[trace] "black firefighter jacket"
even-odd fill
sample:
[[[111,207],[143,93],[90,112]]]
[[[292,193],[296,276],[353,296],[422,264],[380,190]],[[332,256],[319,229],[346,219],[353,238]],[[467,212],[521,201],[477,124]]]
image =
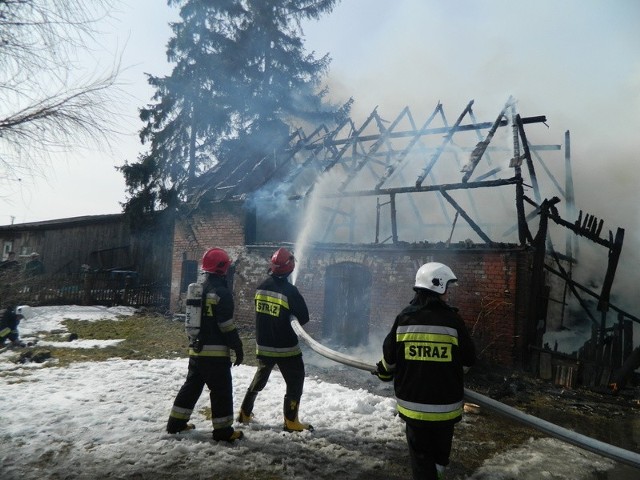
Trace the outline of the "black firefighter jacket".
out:
[[[189,352],[190,357],[204,357],[229,361],[230,357],[230,350],[242,349],[242,344],[233,319],[234,305],[232,294],[228,288],[225,277],[210,275],[203,285],[203,299],[200,332],[198,337],[201,348],[190,345]]]
[[[383,360],[385,368],[394,375],[394,384],[398,412],[405,421],[417,427],[424,422],[458,422],[462,416],[464,388],[463,377],[463,366],[472,366],[475,362],[475,347],[463,321],[454,309],[437,297],[429,297],[425,304],[419,304],[416,296],[409,306],[404,309],[396,318],[393,327],[383,342]]]
[[[301,325],[306,324],[309,320],[308,308],[304,299],[296,287],[290,283],[286,277],[270,276],[258,286],[255,296],[256,318],[256,354],[258,358],[274,360],[302,355],[298,342],[298,338],[291,325],[291,315],[295,316]]]

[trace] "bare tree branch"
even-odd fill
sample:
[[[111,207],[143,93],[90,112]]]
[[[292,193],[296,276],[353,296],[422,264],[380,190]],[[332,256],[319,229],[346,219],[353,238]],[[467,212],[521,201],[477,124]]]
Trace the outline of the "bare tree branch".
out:
[[[118,0],[0,0],[0,187],[13,180],[42,171],[42,166],[47,163],[50,153],[89,143],[102,146],[117,129],[117,116],[114,112],[114,99],[120,92],[116,81],[120,72],[119,58],[115,61],[112,69],[103,74],[83,80],[79,59],[98,34],[98,22],[109,16]]]

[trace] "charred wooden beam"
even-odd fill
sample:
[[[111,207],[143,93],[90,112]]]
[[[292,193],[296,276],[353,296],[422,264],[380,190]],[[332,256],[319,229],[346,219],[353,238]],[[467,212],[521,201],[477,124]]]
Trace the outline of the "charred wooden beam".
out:
[[[462,182],[467,182],[484,154],[492,139],[505,116],[506,111],[511,106],[512,100],[510,96],[507,102],[484,139],[480,142],[477,145],[471,154],[467,164],[461,170],[464,174],[462,178]]]
[[[578,218],[574,224],[563,219],[558,215],[553,213],[549,213],[549,218],[559,225],[566,227],[578,235],[585,237],[594,242],[607,248],[612,249],[616,243],[612,238],[608,240],[603,239],[599,236],[602,229],[602,226],[594,216],[586,214],[583,221],[583,212],[580,210]],[[620,242],[624,236],[624,230],[622,230]],[[610,238],[612,235],[610,231]]]
[[[523,122],[519,114],[516,114],[516,123],[518,127],[522,145],[524,150],[524,154],[529,172],[530,177],[532,186],[534,191],[534,195],[537,202],[540,203],[541,199],[537,178],[530,151]]]
[[[457,221],[457,220],[459,216],[459,212],[456,211],[451,227],[451,229],[449,237],[446,244],[448,248],[449,244],[450,245],[453,235]]]
[[[514,161],[520,157],[520,148],[517,125],[516,125],[514,120],[512,128],[513,157],[510,163],[510,167],[514,168],[515,177],[520,181],[516,185],[516,195],[515,199],[518,230],[518,238],[521,245],[525,245],[529,236],[529,241],[531,244],[533,240],[531,237],[530,233],[527,235],[528,228],[524,211],[524,193],[520,161]],[[512,118],[515,118],[515,107],[511,106],[511,112]]]
[[[520,166],[515,167],[516,178],[519,180],[516,184],[516,197],[515,199],[517,216],[518,234],[519,241],[521,245],[525,245],[527,242],[532,243],[533,239],[529,229],[524,210],[524,190]]]
[[[529,149],[533,154],[536,159],[548,176],[551,181],[557,189],[561,195],[565,198],[567,198],[565,191],[558,182],[554,176],[545,163],[541,156],[536,150],[540,150],[533,145],[529,145]],[[558,149],[560,148],[558,145]]]
[[[546,309],[543,309],[542,295],[544,291],[544,267],[546,255],[546,242],[548,230],[548,218],[546,214],[549,208],[549,201],[545,200],[540,207],[540,219],[538,231],[533,239],[531,243],[534,251],[532,263],[530,295],[529,299],[527,325],[526,329],[527,335],[527,344],[542,347],[542,338],[546,328]]]
[[[379,189],[393,173],[398,165],[400,165],[406,158],[413,147],[427,131],[430,124],[439,112],[442,112],[442,106],[439,102],[438,104],[421,129],[414,134],[412,139],[403,151],[402,151],[393,164],[388,165],[385,173],[381,179],[374,188]]]
[[[527,223],[540,214],[540,207],[537,203],[530,199],[525,195],[523,195],[523,200],[535,207],[535,210],[531,212],[526,215],[525,220]],[[518,229],[518,224],[510,228],[503,233],[505,237],[510,235]]]
[[[551,244],[551,242],[548,243],[552,246],[550,248],[550,252],[555,261],[558,268],[560,270],[561,278],[565,280],[565,284],[569,287],[574,296],[578,301],[583,310],[592,322],[593,325],[599,325],[598,321],[591,312],[586,302],[582,298],[572,280],[570,275],[564,268],[560,262],[559,256]],[[547,268],[546,263],[543,268]]]
[[[489,245],[493,244],[492,240],[485,234],[479,226],[475,223],[458,203],[457,203],[444,189],[440,191],[441,194],[456,210],[467,222],[474,231]]]
[[[378,244],[379,242],[380,219],[381,207],[390,203],[390,201],[388,202],[380,203],[380,199],[378,197],[376,200],[376,216],[375,237],[375,243]]]
[[[545,265],[545,269],[551,273],[559,277],[569,284],[586,293],[592,297],[598,300],[600,299],[600,295],[577,282],[568,276],[556,270],[552,267],[548,265]],[[640,324],[640,318],[637,317],[628,312],[621,309],[613,304],[609,303],[609,308],[623,315],[627,318],[635,322]]]
[[[610,249],[608,259],[608,264],[598,304],[598,310],[602,312],[608,311],[609,307],[610,293],[617,268],[624,238],[624,229],[618,227],[615,239]]]
[[[434,127],[434,128],[407,130],[395,132],[389,135],[389,138],[406,138],[420,136],[448,134],[452,127]],[[460,125],[456,130],[459,131],[468,131],[488,129],[492,128],[493,122],[483,122],[481,123],[476,123]],[[546,116],[537,116],[533,117],[522,117],[523,124],[540,123],[546,122]],[[359,136],[358,140],[362,142],[376,141],[380,135],[374,134],[372,135],[365,135]],[[341,138],[328,142],[332,145],[338,146],[350,142],[350,139]],[[558,150],[556,146],[551,145],[535,147],[536,150]],[[508,126],[509,121],[505,119],[500,122],[500,127]],[[304,148],[314,148],[311,145]]]
[[[474,102],[472,99],[467,105],[447,134],[444,138],[442,143],[430,160],[427,166],[426,166],[418,177],[415,183],[416,187],[420,187],[422,183],[437,161],[447,144],[451,142],[453,136],[458,130],[458,128],[464,117],[471,109]]]
[[[565,131],[565,139],[564,143],[565,149],[565,188],[566,208],[565,213],[568,218],[575,218],[576,205],[575,204],[575,196],[571,163],[571,152],[570,131]],[[566,243],[566,247],[567,255],[573,256],[573,243],[575,239],[567,236]],[[577,241],[576,243],[576,254],[577,252]],[[601,234],[598,231],[598,236]]]
[[[338,187],[338,191],[343,191],[358,173],[369,161],[372,155],[374,155],[387,140],[389,136],[397,126],[403,117],[407,115],[409,108],[405,107],[403,110],[389,127],[388,129],[384,130],[376,141],[365,155],[363,155],[352,170],[348,172],[347,176],[340,186]],[[378,120],[379,130],[381,125],[379,118],[376,113],[376,120]]]
[[[338,154],[329,162],[324,166],[323,171],[324,172],[328,171],[331,168],[340,160],[349,147],[356,143],[361,141],[360,135],[374,118],[377,113],[377,106],[363,123],[360,128],[356,129],[354,127],[354,131],[343,145]]]
[[[397,212],[395,198],[395,194],[391,194],[390,197],[391,222],[392,232],[392,240],[395,245],[398,242],[397,227]]]
[[[397,187],[385,189],[353,191],[350,191],[323,195],[322,198],[362,197],[367,196],[385,195],[409,193],[417,193],[438,191],[445,190],[444,191],[477,188],[486,188],[502,186],[515,185],[522,181],[514,177],[507,179],[500,179],[478,182],[458,183],[450,184],[432,185],[417,187]],[[287,198],[290,200],[299,200],[303,195],[293,195]]]

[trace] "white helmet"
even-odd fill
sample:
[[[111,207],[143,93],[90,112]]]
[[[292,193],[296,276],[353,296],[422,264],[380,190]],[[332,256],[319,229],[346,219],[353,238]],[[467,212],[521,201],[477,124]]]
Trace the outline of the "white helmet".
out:
[[[22,305],[17,307],[15,311],[16,315],[21,315],[25,320],[30,318],[34,315],[31,314],[33,313],[30,306],[26,305]]]
[[[433,262],[423,264],[416,273],[415,283],[414,288],[427,289],[442,295],[446,292],[449,282],[453,282],[457,281],[457,278],[451,269],[447,266],[441,263]]]

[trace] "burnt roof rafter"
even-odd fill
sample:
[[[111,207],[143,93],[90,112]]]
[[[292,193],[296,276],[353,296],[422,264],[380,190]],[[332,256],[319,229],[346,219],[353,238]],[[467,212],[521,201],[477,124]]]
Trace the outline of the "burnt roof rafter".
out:
[[[471,110],[474,100],[471,100],[467,105],[454,124],[449,130],[445,136],[440,146],[439,146],[427,165],[419,175],[415,183],[416,187],[420,187],[424,180],[440,157],[446,146],[451,142],[461,123],[464,118]]]
[[[337,193],[330,193],[323,195],[323,198],[362,197],[368,196],[389,195],[411,193],[416,193],[467,189],[496,187],[501,186],[513,185],[521,183],[521,179],[513,177],[506,179],[500,179],[477,182],[473,182],[432,185],[425,185],[418,187],[396,187],[383,189],[350,191]],[[291,200],[298,200],[304,197],[299,195],[290,197]]]
[[[476,167],[485,153],[490,143],[503,120],[506,119],[506,112],[512,103],[512,99],[511,96],[491,127],[485,138],[478,143],[470,156],[467,164],[463,166],[461,170],[464,174],[462,180],[463,182],[467,182],[473,173]],[[487,162],[491,165],[490,161]]]
[[[345,179],[338,188],[338,191],[343,191],[356,176],[359,171],[369,162],[382,146],[386,144],[390,149],[391,146],[388,142],[390,136],[403,118],[410,115],[409,108],[405,107],[388,128],[385,128],[380,117],[376,114],[375,118],[380,131],[380,135],[367,152],[361,158],[354,167],[347,175]]]
[[[396,169],[399,166],[404,162],[412,148],[420,139],[420,137],[426,133],[430,125],[437,115],[437,114],[442,112],[442,104],[439,102],[433,112],[428,118],[421,129],[415,132],[409,143],[406,147],[397,157],[393,163],[388,165],[385,173],[378,183],[373,187],[378,191],[382,186],[390,177]]]
[[[320,198],[342,199],[365,196],[389,196],[427,192],[435,192],[441,218],[451,225],[452,212],[466,220],[467,224],[486,242],[492,242],[479,225],[493,225],[482,220],[475,197],[470,194],[472,189],[510,185],[515,185],[519,236],[522,245],[532,240],[527,224],[530,219],[524,209],[524,173],[531,179],[538,202],[537,182],[533,161],[539,157],[537,152],[550,148],[528,144],[523,125],[547,121],[545,116],[520,117],[515,110],[515,101],[510,97],[493,122],[478,122],[472,109],[474,101],[469,101],[450,126],[440,101],[423,124],[416,124],[410,108],[406,107],[390,122],[380,117],[377,106],[361,124],[357,125],[347,116],[337,126],[319,125],[307,136],[302,128],[293,131],[285,145],[260,158],[240,158],[238,162],[225,164],[213,169],[201,184],[212,192],[207,198],[212,200],[245,199],[250,195],[265,199],[283,197],[292,200],[308,199],[324,173],[332,172],[332,182],[323,187]],[[412,210],[419,224],[425,225],[429,216],[418,196],[406,195],[398,205]],[[513,151],[502,141],[493,143],[497,130],[510,126],[513,137]],[[492,165],[489,152],[494,152],[503,159],[500,167]],[[447,192],[461,189],[466,191],[456,202]],[[469,132],[478,139],[469,144],[469,135],[462,132]],[[460,182],[456,182],[456,168],[459,172]],[[528,168],[522,169],[521,164],[526,160]],[[473,175],[484,167],[482,175]],[[504,196],[502,189],[496,193]]]

